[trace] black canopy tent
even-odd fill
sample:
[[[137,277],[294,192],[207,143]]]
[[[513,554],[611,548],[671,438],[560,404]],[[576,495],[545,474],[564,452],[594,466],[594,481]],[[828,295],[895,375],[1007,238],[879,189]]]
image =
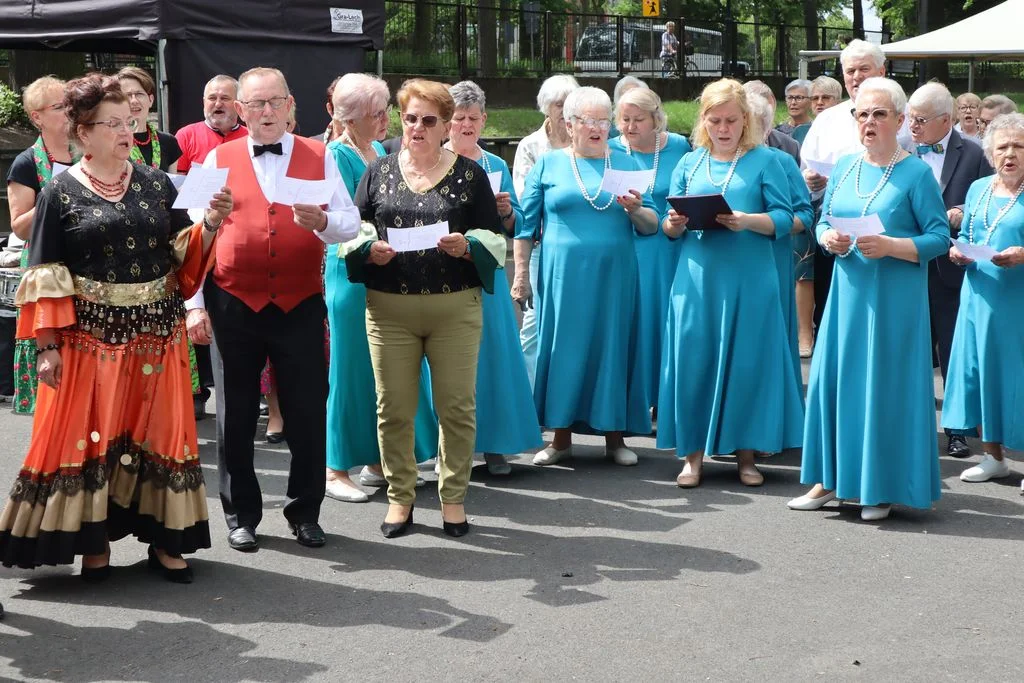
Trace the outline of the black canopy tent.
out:
[[[298,122],[304,134],[317,134],[327,121],[323,107],[325,88],[339,74],[363,70],[365,50],[382,49],[385,21],[383,0],[240,0],[215,4],[209,0],[3,0],[0,4],[0,48],[56,49],[70,51],[148,54],[156,55],[157,79],[161,86],[160,111],[161,125],[169,131],[201,118],[201,88],[210,77],[219,73],[236,75],[253,66],[271,66],[283,70],[298,104]]]

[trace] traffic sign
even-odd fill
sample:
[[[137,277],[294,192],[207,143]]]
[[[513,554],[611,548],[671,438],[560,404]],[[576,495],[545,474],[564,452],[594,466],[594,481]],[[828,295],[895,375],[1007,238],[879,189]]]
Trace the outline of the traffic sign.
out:
[[[642,4],[643,6],[643,16],[648,17],[660,17],[660,0],[643,0]]]

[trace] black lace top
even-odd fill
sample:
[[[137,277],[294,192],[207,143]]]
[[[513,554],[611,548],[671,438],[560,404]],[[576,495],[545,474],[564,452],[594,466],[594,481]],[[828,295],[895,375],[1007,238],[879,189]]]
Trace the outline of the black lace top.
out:
[[[358,186],[354,201],[363,219],[376,225],[378,239],[387,240],[387,228],[403,228],[428,225],[448,220],[450,232],[465,233],[472,228],[500,232],[500,222],[494,197],[484,170],[474,161],[458,156],[441,181],[424,193],[412,191],[403,179],[396,153],[372,161]],[[434,294],[455,292],[481,286],[481,280],[473,263],[465,259],[454,258],[435,248],[421,251],[398,253],[386,266],[366,265],[364,285],[373,290],[403,294]]]
[[[120,201],[112,202],[102,198],[68,172],[56,176],[40,193],[33,225],[29,266],[62,262],[72,274],[106,283],[144,283],[166,276],[174,268],[173,243],[178,231],[192,224],[186,210],[170,210],[177,193],[164,172],[133,163],[128,191]]]

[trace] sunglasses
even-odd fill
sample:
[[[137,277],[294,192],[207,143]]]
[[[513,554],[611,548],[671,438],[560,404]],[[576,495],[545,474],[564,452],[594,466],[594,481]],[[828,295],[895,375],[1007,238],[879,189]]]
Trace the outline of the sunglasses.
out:
[[[403,123],[411,127],[416,125],[417,123],[422,122],[423,126],[427,128],[432,128],[436,126],[439,120],[439,117],[435,115],[428,115],[420,116],[410,113],[401,115]]]
[[[852,110],[851,114],[858,123],[866,123],[869,119],[873,121],[884,121],[888,120],[890,113],[893,113],[891,109],[880,108],[872,110]]]

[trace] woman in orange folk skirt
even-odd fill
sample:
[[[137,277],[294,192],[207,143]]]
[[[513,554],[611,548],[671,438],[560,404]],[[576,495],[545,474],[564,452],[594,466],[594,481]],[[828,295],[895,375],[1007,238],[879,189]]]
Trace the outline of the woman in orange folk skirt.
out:
[[[177,193],[163,172],[130,162],[133,124],[128,103],[115,79],[92,74],[67,84],[64,103],[71,137],[85,155],[79,163],[52,180],[39,195],[29,265],[15,298],[21,310],[17,337],[36,339],[40,382],[32,438],[26,458],[0,519],[0,563],[25,567],[74,563],[74,557],[82,554],[82,578],[95,582],[109,577],[110,542],[131,534],[148,545],[149,565],[171,581],[190,583],[193,573],[181,556],[210,546],[205,486],[198,457],[182,299],[195,293],[207,267],[218,226],[233,206],[227,187],[214,197],[202,223],[192,225],[185,211],[171,209]]]

